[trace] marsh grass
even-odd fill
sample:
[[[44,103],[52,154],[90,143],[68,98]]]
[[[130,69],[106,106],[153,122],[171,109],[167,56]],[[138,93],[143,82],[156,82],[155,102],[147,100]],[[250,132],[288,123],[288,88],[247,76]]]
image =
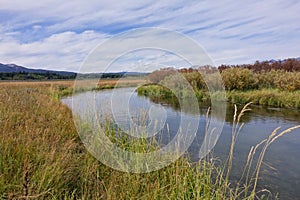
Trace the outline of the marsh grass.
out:
[[[267,106],[274,107],[295,108],[300,109],[300,90],[293,91],[289,91],[270,88],[264,88],[262,89],[257,89],[242,91],[244,90],[236,90],[226,91],[226,96],[229,103],[235,104],[239,104],[244,105],[251,101],[255,105]],[[166,102],[170,103],[170,100],[173,100],[175,96],[170,90],[163,87],[159,85],[155,85],[145,85],[138,88],[137,91],[139,95],[147,96],[148,97],[155,102],[158,100],[162,102]],[[203,90],[195,90],[195,94],[200,104],[201,103],[205,103],[210,102],[210,95],[207,91]],[[218,95],[221,95],[217,92],[212,94],[216,100],[218,99]],[[175,101],[170,104],[179,104]]]
[[[238,91],[227,91],[227,96],[228,100],[230,103],[239,104],[245,104],[248,102],[252,102],[253,104],[265,106],[277,107],[296,108],[300,109],[300,92],[299,90],[290,92],[291,91],[283,91],[276,89],[260,89],[260,90]]]
[[[270,136],[257,145],[250,149],[243,175],[239,184],[231,184],[230,176],[235,143],[243,125],[240,121],[243,114],[249,109],[246,105],[240,113],[235,108],[235,121],[232,133],[232,142],[228,160],[224,163],[220,164],[214,156],[210,155],[196,163],[191,163],[188,156],[183,156],[168,166],[154,172],[142,174],[126,173],[114,170],[100,163],[86,151],[77,134],[72,117],[71,111],[54,98],[64,84],[61,82],[53,84],[23,84],[1,85],[0,94],[0,199],[208,199],[256,199],[268,193],[257,189],[260,171],[267,148],[277,139],[298,127],[294,127],[278,133],[279,129],[274,130]],[[111,140],[132,151],[142,152],[157,148],[154,141],[148,143],[144,140],[127,141],[124,137],[115,137],[118,130],[107,128],[106,133]],[[259,155],[257,161],[255,155]]]

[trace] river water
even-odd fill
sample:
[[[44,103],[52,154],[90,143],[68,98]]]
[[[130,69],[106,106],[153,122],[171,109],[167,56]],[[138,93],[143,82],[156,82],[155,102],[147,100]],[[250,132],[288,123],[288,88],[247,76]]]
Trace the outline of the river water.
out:
[[[98,113],[110,112],[113,107],[113,118],[123,129],[130,128],[130,120],[136,115],[147,117],[147,115],[153,115],[160,119],[164,119],[163,123],[159,125],[163,126],[161,133],[162,143],[167,143],[171,137],[175,134],[179,127],[180,121],[182,116],[191,116],[199,119],[199,126],[196,138],[189,148],[188,151],[192,161],[197,161],[199,150],[205,129],[206,119],[205,114],[208,107],[204,105],[200,105],[200,113],[194,114],[192,108],[190,113],[182,113],[177,105],[170,103],[163,103],[158,100],[154,101],[132,92],[132,88],[119,88],[119,89],[88,92],[77,94],[71,97],[62,98],[62,102],[71,108],[75,114],[92,113],[96,109]],[[300,199],[300,130],[298,129],[280,138],[271,145],[267,151],[264,161],[260,176],[259,187],[268,189],[274,194],[278,193],[279,199]],[[280,126],[282,130],[300,124],[300,111],[292,109],[282,109],[261,107],[252,105],[251,110],[243,116],[244,127],[238,137],[235,147],[232,180],[238,180],[241,174],[247,158],[250,148],[269,136],[274,129]],[[224,127],[217,143],[214,149],[214,155],[222,161],[226,159],[228,155],[231,139],[232,122],[234,107],[228,103]],[[90,104],[94,102],[85,103],[90,100],[94,100],[98,106],[87,107],[86,104]],[[168,135],[163,133],[167,125]],[[77,104],[72,105],[72,99]],[[129,99],[126,95],[130,95]]]

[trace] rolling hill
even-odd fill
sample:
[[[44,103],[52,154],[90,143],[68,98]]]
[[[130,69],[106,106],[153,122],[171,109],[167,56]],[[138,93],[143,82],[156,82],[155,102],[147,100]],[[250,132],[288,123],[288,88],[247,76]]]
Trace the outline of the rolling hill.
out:
[[[22,72],[23,73],[40,74],[55,74],[63,76],[74,76],[77,74],[73,72],[63,71],[56,71],[50,70],[36,69],[32,69],[17,65],[13,64],[4,64],[0,63],[0,73],[18,73]]]

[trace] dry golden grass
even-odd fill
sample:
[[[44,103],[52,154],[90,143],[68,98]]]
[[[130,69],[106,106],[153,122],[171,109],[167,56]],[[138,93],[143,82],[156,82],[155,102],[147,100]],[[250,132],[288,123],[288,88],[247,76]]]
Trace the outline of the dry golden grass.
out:
[[[208,199],[255,199],[255,187],[258,179],[260,164],[254,174],[247,174],[249,181],[246,185],[249,192],[242,188],[232,186],[226,178],[225,169],[216,167],[213,159],[203,160],[198,163],[190,163],[188,158],[182,157],[171,165],[160,170],[145,174],[133,174],[116,171],[103,165],[95,159],[86,151],[77,134],[71,112],[66,106],[62,105],[58,98],[52,98],[60,92],[59,88],[71,88],[73,81],[56,81],[52,82],[0,82],[0,199]],[[267,146],[292,129],[277,134],[272,134],[268,139]],[[242,126],[237,123],[233,133],[233,141],[234,143]],[[247,162],[250,166],[257,147],[252,147]],[[108,80],[100,84],[113,84],[117,80]],[[247,109],[245,107],[241,115],[235,114],[237,122]],[[265,151],[263,151],[258,163],[262,160]],[[107,135],[113,134],[108,129]],[[134,79],[134,83],[139,82]]]
[[[0,86],[10,86],[14,85],[15,86],[21,86],[19,85],[26,86],[45,86],[56,85],[73,86],[75,82],[75,80],[56,80],[52,81],[0,81]],[[108,80],[104,79],[99,80],[99,85],[105,85],[107,84],[114,85],[118,83],[133,83],[140,84],[138,83],[143,83],[146,81],[143,79],[136,79],[132,78],[134,79],[106,79]],[[78,80],[80,82],[90,82],[91,80]],[[96,80],[92,80],[93,81],[95,81]]]

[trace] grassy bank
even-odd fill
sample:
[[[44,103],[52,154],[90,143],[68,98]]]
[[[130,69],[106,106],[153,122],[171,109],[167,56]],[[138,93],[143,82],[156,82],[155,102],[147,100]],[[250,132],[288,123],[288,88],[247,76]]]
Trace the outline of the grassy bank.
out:
[[[133,87],[146,82],[144,79],[134,78],[128,78],[126,79],[98,79],[93,80],[89,79],[83,80],[77,80],[77,84],[76,91],[74,91],[74,87],[75,81],[73,80],[67,80],[45,81],[0,81],[0,86],[17,87],[21,86],[22,87],[27,88],[31,91],[30,87],[35,89],[40,87],[49,88],[51,96],[58,100],[61,98],[61,97],[71,95],[75,92],[82,92],[86,91],[97,90],[110,89],[120,87]],[[95,86],[90,87],[86,87],[90,82],[95,83]],[[84,87],[80,87],[81,84]],[[44,92],[49,92],[48,90]]]
[[[77,134],[70,110],[54,97],[60,94],[62,88],[70,90],[72,83],[67,82],[45,83],[12,83],[4,83],[0,88],[0,199],[254,199],[257,195],[261,196],[265,193],[257,193],[257,185],[260,161],[254,168],[254,172],[246,175],[241,183],[237,185],[232,185],[229,178],[232,162],[234,145],[232,144],[228,162],[217,166],[213,157],[209,157],[197,163],[190,163],[188,158],[182,157],[171,165],[160,170],[145,174],[133,174],[116,171],[101,164],[86,151]],[[237,125],[232,137],[234,142],[239,127],[238,118],[236,118]],[[249,155],[247,168],[252,161],[254,153],[252,148]],[[108,128],[106,134],[111,137],[113,133]],[[135,144],[126,147],[134,151]],[[274,139],[274,135],[268,139]]]
[[[285,108],[295,108],[300,109],[300,90],[294,91],[284,91],[277,89],[258,89],[254,90],[248,90],[244,91],[238,90],[226,91],[226,95],[227,101],[233,104],[245,104],[251,101],[255,105],[260,105],[265,106]],[[178,104],[177,98],[172,91],[168,89],[158,85],[146,85],[138,88],[137,91],[139,95],[143,95],[148,97],[154,101],[167,103],[172,104]],[[201,103],[209,103],[210,99],[210,95],[207,91],[201,90],[196,90],[195,94],[200,104]],[[181,96],[181,98],[187,98],[188,96]],[[217,95],[216,93],[212,95]]]
[[[227,93],[227,100],[232,103],[243,104],[250,102],[257,105],[277,107],[296,108],[300,109],[300,73],[298,68],[300,63],[295,61],[294,65],[289,65],[294,67],[290,68],[283,64],[278,63],[272,67],[264,63],[252,65],[232,66],[224,66],[219,68],[222,80]],[[176,93],[178,98],[189,98],[185,84],[180,79],[184,78],[194,90],[199,102],[210,101],[210,96],[203,75],[209,74],[210,85],[219,84],[218,78],[217,74],[218,70],[213,68],[184,69],[176,70],[172,68],[167,68],[152,72],[148,77],[148,78],[152,85],[146,85],[138,89],[138,93],[154,99],[160,98],[164,100],[168,98],[175,98],[174,93]],[[173,89],[172,93],[170,90],[158,85],[171,85]]]
[[[229,102],[236,104],[244,104],[248,102],[253,102],[253,104],[267,106],[276,107],[295,108],[300,109],[300,90],[291,92],[287,91],[282,91],[275,89],[261,89],[263,90],[241,91],[231,91],[227,92],[227,98]]]

